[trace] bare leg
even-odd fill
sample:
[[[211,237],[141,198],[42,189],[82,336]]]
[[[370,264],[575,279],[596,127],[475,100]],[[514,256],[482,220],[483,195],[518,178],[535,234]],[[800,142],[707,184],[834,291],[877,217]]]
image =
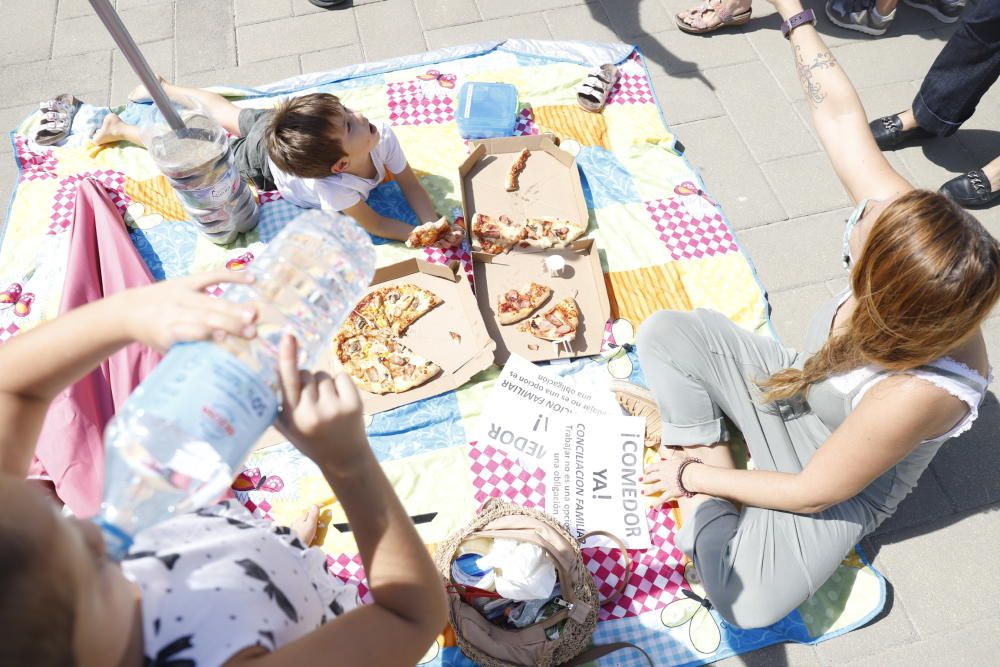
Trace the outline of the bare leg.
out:
[[[112,113],[106,116],[101,126],[93,136],[93,140],[97,145],[102,145],[124,141],[140,146],[145,147],[137,127],[123,121],[120,117]]]
[[[239,134],[239,116],[240,108],[233,104],[227,99],[219,94],[201,89],[175,85],[164,80],[161,75],[160,80],[167,95],[174,101],[183,102],[185,98],[199,102],[213,119],[229,132],[235,134]],[[145,87],[140,85],[129,96],[130,100],[148,99],[149,95]]]
[[[875,6],[876,10],[880,16],[886,17],[894,10],[895,10],[898,4],[898,0],[877,0]]]
[[[992,192],[1000,191],[1000,155],[982,168],[982,169],[990,182]]]

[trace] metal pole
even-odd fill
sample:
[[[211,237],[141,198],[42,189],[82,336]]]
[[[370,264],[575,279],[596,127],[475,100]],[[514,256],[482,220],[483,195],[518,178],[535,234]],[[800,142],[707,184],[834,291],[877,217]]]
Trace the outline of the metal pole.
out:
[[[183,121],[170,102],[158,79],[152,71],[143,55],[113,7],[108,0],[88,0],[134,71],[146,88],[157,107],[173,130],[178,131],[185,129]]]

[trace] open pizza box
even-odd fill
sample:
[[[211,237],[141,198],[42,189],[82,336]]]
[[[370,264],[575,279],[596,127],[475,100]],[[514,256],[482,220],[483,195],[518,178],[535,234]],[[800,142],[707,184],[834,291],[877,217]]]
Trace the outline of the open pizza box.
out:
[[[576,223],[585,229],[588,225],[589,216],[578,169],[573,156],[557,147],[548,137],[536,135],[490,139],[475,143],[476,147],[459,168],[462,201],[467,228],[471,229],[477,212],[492,216],[506,215],[513,220],[542,216],[566,219]],[[505,188],[506,178],[514,159],[526,147],[531,153],[518,180],[518,190],[509,193]],[[523,249],[527,253],[541,250]],[[478,250],[474,242],[473,249]]]
[[[459,388],[475,375],[492,365],[496,344],[488,334],[469,283],[457,264],[451,266],[431,263],[418,259],[411,259],[377,269],[367,293],[377,288],[403,283],[411,283],[437,294],[444,302],[413,323],[399,341],[417,354],[437,363],[443,369],[439,375],[423,385],[402,393],[378,395],[359,389],[366,414],[370,415],[411,403]],[[332,343],[314,367],[333,372],[339,370]],[[254,446],[260,448],[287,441],[271,426]]]
[[[501,255],[473,252],[476,296],[486,329],[496,344],[494,359],[498,365],[503,365],[512,352],[533,362],[595,355],[600,352],[606,323],[610,316],[610,303],[595,241],[591,239],[579,239],[566,248],[553,248],[531,252],[516,250]],[[580,323],[577,335],[568,346],[540,339],[519,328],[531,318],[509,325],[500,325],[496,313],[499,297],[511,289],[516,289],[529,282],[537,282],[553,289],[551,296],[532,316],[542,313],[564,298],[573,297],[578,305]],[[552,255],[561,255],[567,263],[560,276],[551,277],[545,269],[544,259]]]

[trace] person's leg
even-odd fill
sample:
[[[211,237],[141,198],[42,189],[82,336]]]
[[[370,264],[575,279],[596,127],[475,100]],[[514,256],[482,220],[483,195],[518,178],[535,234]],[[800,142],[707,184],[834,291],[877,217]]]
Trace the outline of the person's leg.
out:
[[[159,77],[164,90],[171,99],[182,103],[185,97],[201,104],[211,117],[230,133],[239,135],[239,114],[241,109],[224,97],[216,93],[202,89],[182,86],[167,82],[163,77]],[[148,98],[148,92],[145,87],[140,85],[132,91],[128,98],[133,101]]]
[[[968,9],[959,25],[934,62],[924,79],[909,114],[899,114],[905,130],[918,126],[938,136],[950,136],[973,114],[980,99],[1000,75],[1000,2],[980,1]]]
[[[95,133],[92,139],[97,145],[102,145],[124,141],[143,147],[145,146],[137,127],[125,122],[117,115],[113,113],[109,113],[104,119],[101,126]]]

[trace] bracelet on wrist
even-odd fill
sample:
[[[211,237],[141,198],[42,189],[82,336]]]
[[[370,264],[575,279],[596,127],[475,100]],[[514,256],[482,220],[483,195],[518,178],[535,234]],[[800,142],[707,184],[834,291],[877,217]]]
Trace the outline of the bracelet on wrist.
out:
[[[693,457],[686,457],[680,464],[678,467],[676,477],[676,485],[680,492],[682,497],[688,498],[692,497],[696,494],[685,487],[682,479],[685,469],[690,465],[694,463],[702,463],[701,459]]]

